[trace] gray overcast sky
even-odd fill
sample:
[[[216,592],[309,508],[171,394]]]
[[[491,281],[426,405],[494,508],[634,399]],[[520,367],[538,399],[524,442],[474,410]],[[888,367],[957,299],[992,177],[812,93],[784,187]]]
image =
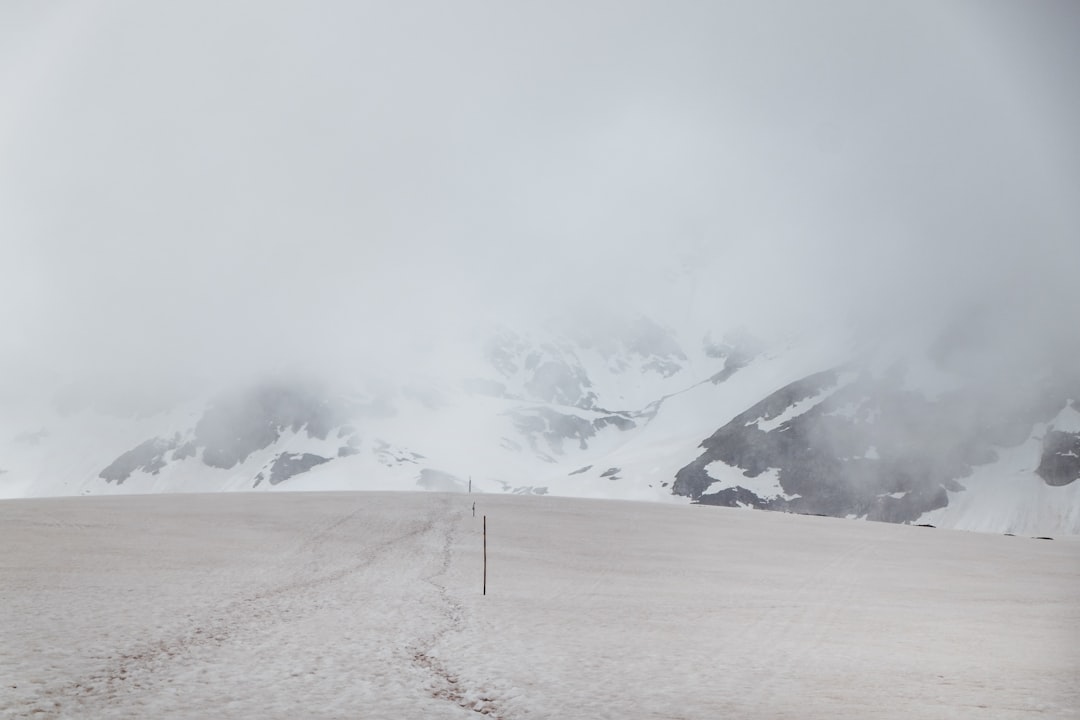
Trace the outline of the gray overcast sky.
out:
[[[773,328],[837,319],[892,333],[916,332],[987,306],[1010,342],[1076,338],[1080,242],[1080,4],[1073,2],[719,2],[42,2],[0,4],[0,388],[89,377],[149,382],[185,377],[251,374],[298,362],[340,370],[383,357],[437,357],[442,343],[487,320],[527,323],[562,307],[598,300],[652,311],[662,321]]]

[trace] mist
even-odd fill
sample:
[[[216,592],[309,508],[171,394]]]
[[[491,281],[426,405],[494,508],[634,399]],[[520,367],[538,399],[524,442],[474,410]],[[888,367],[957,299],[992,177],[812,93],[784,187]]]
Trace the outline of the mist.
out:
[[[1073,359],[1080,350],[1080,134],[1080,6],[1064,1],[1032,3],[557,2],[201,3],[155,6],[132,2],[5,3],[0,17],[0,398],[49,393],[71,383],[89,383],[108,393],[181,390],[203,382],[226,383],[291,369],[334,375],[426,372],[457,360],[457,347],[496,323],[525,328],[587,309],[648,314],[688,335],[741,326],[763,336],[843,330],[876,343],[932,345],[946,331],[998,371]],[[977,316],[978,333],[951,332]]]

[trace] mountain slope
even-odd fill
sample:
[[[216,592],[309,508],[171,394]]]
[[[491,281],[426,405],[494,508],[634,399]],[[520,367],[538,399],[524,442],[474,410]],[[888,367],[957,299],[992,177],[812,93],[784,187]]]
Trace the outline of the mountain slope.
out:
[[[1080,533],[1080,383],[1063,373],[1042,373],[1006,398],[930,362],[874,364],[826,343],[794,343],[768,348],[744,335],[728,335],[723,341],[670,330],[644,317],[583,332],[497,330],[477,348],[472,360],[442,377],[349,386],[308,378],[279,378],[196,399],[170,412],[122,417],[93,410],[37,408],[25,415],[7,414],[8,439],[0,448],[0,496],[257,490],[414,489],[531,493],[711,504],[1029,534]]]

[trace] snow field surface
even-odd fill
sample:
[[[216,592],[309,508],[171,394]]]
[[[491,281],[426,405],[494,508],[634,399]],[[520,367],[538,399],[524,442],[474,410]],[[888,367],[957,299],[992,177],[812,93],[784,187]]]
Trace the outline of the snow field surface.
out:
[[[697,506],[481,494],[277,493],[61,498],[0,501],[0,536],[7,551],[0,567],[0,717],[77,718],[905,718],[1080,718],[1080,541],[1069,537],[1055,541]],[[481,596],[482,515],[488,524],[488,596]]]
[[[1080,480],[1061,486],[1051,486],[1033,472],[1039,463],[1046,426],[1039,423],[1027,441],[1016,446],[997,448],[998,461],[976,467],[970,475],[959,480],[964,488],[963,492],[948,491],[948,506],[922,514],[918,522],[964,530],[984,532],[1007,532],[1026,535],[1034,535],[1067,533],[1076,538],[1080,532]],[[1059,415],[1055,423],[1075,412],[1068,406]]]

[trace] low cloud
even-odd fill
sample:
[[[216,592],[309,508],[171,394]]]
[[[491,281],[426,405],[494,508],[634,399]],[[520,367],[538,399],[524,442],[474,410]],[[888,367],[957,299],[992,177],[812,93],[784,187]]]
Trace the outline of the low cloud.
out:
[[[744,326],[766,334],[853,326],[861,336],[932,343],[967,317],[979,317],[979,342],[991,355],[1020,347],[1027,364],[1076,351],[1080,302],[1074,288],[1080,253],[1080,94],[1068,71],[1080,65],[1075,38],[1080,16],[1072,3],[962,3],[939,7],[858,3],[548,3],[510,6],[500,3],[250,3],[227,7],[193,2],[167,8],[121,3],[1,9],[0,97],[0,260],[3,386],[6,393],[39,392],[75,381],[146,388],[229,381],[300,367],[332,373],[417,372],[454,357],[453,345],[492,322],[523,326],[594,304],[648,313],[671,325],[698,331]]]

